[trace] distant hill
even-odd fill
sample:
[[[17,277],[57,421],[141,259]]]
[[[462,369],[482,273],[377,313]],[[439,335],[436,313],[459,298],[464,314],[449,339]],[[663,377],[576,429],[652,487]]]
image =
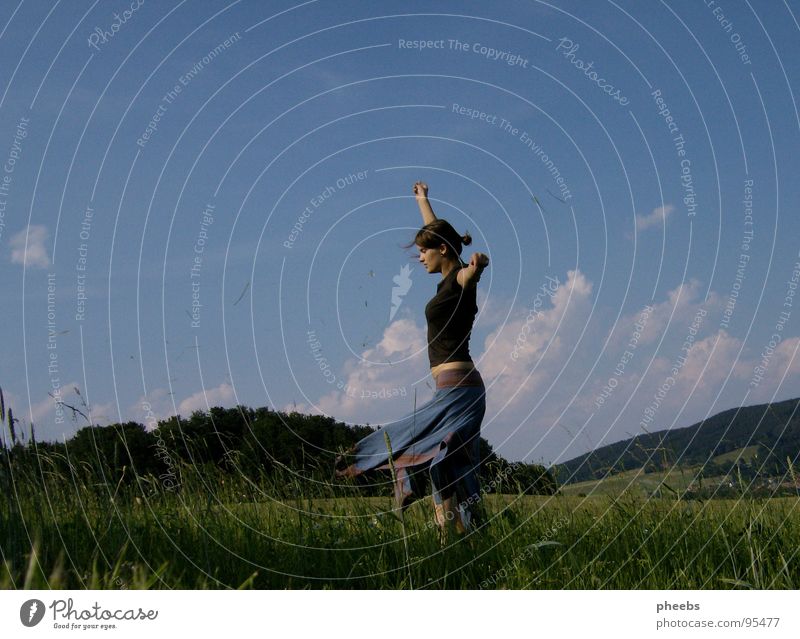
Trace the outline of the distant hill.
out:
[[[689,427],[654,432],[604,446],[555,466],[559,483],[565,484],[602,479],[627,471],[642,469],[644,473],[661,472],[676,468],[700,468],[705,475],[723,475],[735,468],[764,476],[783,476],[788,470],[788,458],[800,475],[800,398],[777,403],[737,408],[724,411]]]

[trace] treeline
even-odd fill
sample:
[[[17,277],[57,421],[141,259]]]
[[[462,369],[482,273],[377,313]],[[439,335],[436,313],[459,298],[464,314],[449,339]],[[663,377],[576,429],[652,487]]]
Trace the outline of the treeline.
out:
[[[238,406],[234,408],[215,407],[206,412],[197,410],[187,419],[176,417],[160,421],[152,431],[135,421],[105,426],[86,425],[65,442],[36,442],[35,429],[31,424],[26,438],[11,409],[6,410],[0,388],[0,414],[7,425],[9,440],[0,440],[5,466],[0,472],[9,474],[24,468],[26,478],[45,472],[66,477],[79,472],[83,481],[128,486],[139,483],[155,490],[179,491],[184,484],[183,475],[189,468],[193,474],[208,472],[208,476],[226,476],[254,485],[267,485],[282,492],[277,497],[304,497],[311,486],[315,496],[389,495],[391,487],[386,472],[375,472],[350,481],[334,477],[334,459],[374,429],[370,426],[350,426],[329,417]],[[481,437],[481,477],[487,492],[507,492],[533,494],[555,494],[556,481],[543,465],[511,463],[495,453],[487,441]]]

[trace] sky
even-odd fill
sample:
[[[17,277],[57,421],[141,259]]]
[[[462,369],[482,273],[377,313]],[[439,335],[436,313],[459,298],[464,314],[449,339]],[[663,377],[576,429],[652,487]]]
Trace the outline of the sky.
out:
[[[461,258],[480,250],[491,258],[480,282],[470,352],[488,387],[482,434],[507,459],[551,464],[640,433],[688,426],[729,408],[783,400],[799,396],[800,186],[795,174],[800,122],[795,94],[800,86],[800,3],[787,1],[563,2],[191,2],[139,0],[55,2],[5,1],[0,19],[0,284],[3,314],[0,385],[24,432],[33,421],[38,439],[63,441],[88,421],[63,405],[78,407],[95,424],[134,420],[151,429],[160,418],[237,405],[328,415],[347,423],[381,425],[402,417],[432,397],[424,309],[442,275],[426,273],[410,243],[422,222],[412,191],[414,181],[425,180],[434,212],[474,238]]]

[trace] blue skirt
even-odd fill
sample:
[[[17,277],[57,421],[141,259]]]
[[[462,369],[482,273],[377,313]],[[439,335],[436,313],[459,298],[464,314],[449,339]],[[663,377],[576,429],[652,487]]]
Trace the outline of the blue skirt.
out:
[[[473,511],[480,498],[480,490],[478,473],[480,462],[480,428],[485,412],[485,386],[477,370],[468,372],[453,369],[442,371],[437,377],[437,388],[432,399],[405,417],[385,425],[361,440],[339,460],[355,458],[347,468],[335,471],[337,475],[354,477],[368,471],[390,469],[385,433],[389,435],[396,476],[394,491],[396,506],[403,510],[426,492],[427,476],[430,477],[432,495],[437,504],[455,495],[459,507]]]

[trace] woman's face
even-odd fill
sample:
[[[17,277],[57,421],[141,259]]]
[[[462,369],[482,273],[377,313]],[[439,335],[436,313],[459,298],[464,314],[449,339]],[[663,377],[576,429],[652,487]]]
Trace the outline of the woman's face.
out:
[[[419,259],[420,263],[424,264],[428,273],[434,273],[441,272],[442,263],[444,258],[441,251],[444,250],[445,244],[437,248],[429,248],[417,246],[420,253]]]

